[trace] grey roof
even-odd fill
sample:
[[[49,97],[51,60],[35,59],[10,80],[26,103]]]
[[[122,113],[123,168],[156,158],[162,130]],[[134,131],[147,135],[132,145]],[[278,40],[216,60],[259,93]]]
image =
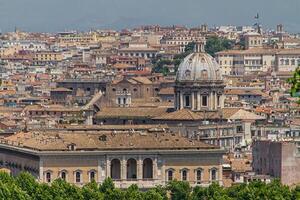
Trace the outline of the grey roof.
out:
[[[197,52],[191,54],[187,56],[184,60],[179,66],[176,80],[180,82],[193,81],[213,81],[222,80],[222,78],[218,63],[217,63],[213,57],[206,53],[202,52]]]

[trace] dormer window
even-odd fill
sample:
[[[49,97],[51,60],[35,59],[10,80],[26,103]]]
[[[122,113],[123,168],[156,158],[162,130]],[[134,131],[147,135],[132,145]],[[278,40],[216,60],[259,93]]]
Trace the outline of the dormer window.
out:
[[[185,76],[188,78],[192,77],[191,76],[191,71],[190,70],[186,70],[185,72]]]

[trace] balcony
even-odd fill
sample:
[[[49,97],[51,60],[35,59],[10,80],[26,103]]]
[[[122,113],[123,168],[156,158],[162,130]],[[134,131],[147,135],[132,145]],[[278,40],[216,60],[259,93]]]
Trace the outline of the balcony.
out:
[[[139,188],[152,188],[158,185],[164,184],[161,182],[163,181],[152,179],[127,179],[125,180],[114,180],[114,183],[117,188],[127,188],[131,186],[132,184],[136,184]]]

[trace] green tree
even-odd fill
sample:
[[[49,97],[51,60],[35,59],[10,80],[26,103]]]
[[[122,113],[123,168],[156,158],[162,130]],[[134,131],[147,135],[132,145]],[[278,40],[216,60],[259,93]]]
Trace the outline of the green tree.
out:
[[[7,200],[31,200],[31,198],[28,194],[15,184],[13,183],[6,183],[0,182],[0,199]]]
[[[5,172],[0,172],[0,182],[3,183],[14,184],[15,182],[14,178],[7,173]]]
[[[167,188],[160,185],[157,186],[153,189],[156,193],[161,194],[159,195],[163,197],[163,200],[168,200],[167,189]]]
[[[297,67],[293,75],[294,76],[288,79],[288,83],[292,84],[291,85],[291,88],[290,93],[292,97],[297,97],[299,98],[298,103],[300,103],[300,67]]]
[[[110,178],[106,178],[102,184],[100,185],[99,189],[102,194],[103,192],[104,198],[106,200],[114,200],[116,199],[121,200],[125,199],[125,195],[123,191],[119,189],[116,189],[112,179]]]
[[[292,200],[299,200],[300,198],[300,186],[296,186],[292,191]]]
[[[209,38],[208,38],[206,42],[205,51],[209,54],[214,57],[217,52],[233,48],[234,44],[231,40],[226,39],[217,37],[218,36],[214,36]]]
[[[149,190],[143,194],[143,200],[164,200],[165,198],[159,193],[153,189],[151,189]]]
[[[39,189],[39,184],[37,183],[35,179],[30,173],[26,172],[23,172],[17,176],[15,180],[16,184],[17,185],[24,191],[31,196],[34,196],[36,194],[38,187]]]
[[[100,186],[99,188],[100,192],[105,193],[106,193],[111,190],[114,190],[115,188],[115,186],[112,179],[109,177],[110,178],[106,178]]]
[[[192,190],[188,182],[183,182],[174,180],[169,183],[167,187],[171,194],[171,200],[189,200],[190,196],[190,194]]]
[[[49,185],[45,183],[41,183],[38,187],[36,191],[35,196],[34,195],[33,199],[38,200],[53,200],[54,198],[52,194],[50,185]]]
[[[53,197],[54,200],[75,200],[73,199],[79,200],[83,200],[83,196],[81,193],[81,192],[80,188],[77,187],[68,183],[61,179],[58,179],[54,181],[53,182],[51,185],[51,193]]]
[[[92,182],[86,185],[82,188],[82,193],[84,200],[102,200],[104,199],[104,195],[100,192],[98,185],[95,181],[92,181]]]
[[[141,197],[143,197],[137,185],[135,184],[132,185],[126,190],[125,195],[126,200],[140,200],[144,199]]]

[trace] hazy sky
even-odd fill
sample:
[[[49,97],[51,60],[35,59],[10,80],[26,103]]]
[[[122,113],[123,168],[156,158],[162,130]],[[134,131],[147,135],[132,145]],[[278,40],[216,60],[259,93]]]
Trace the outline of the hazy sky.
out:
[[[195,26],[206,23],[210,26],[225,24],[223,25],[250,25],[254,24],[254,17],[258,11],[263,25],[274,29],[276,24],[283,23],[286,30],[294,32],[300,32],[300,0],[0,0],[0,29],[3,32],[14,30],[15,25],[23,30],[30,31],[46,32],[47,31],[54,32],[74,29],[79,30],[88,30],[92,28],[110,28],[119,29],[144,24],[156,24],[167,25],[178,24],[190,26]]]

